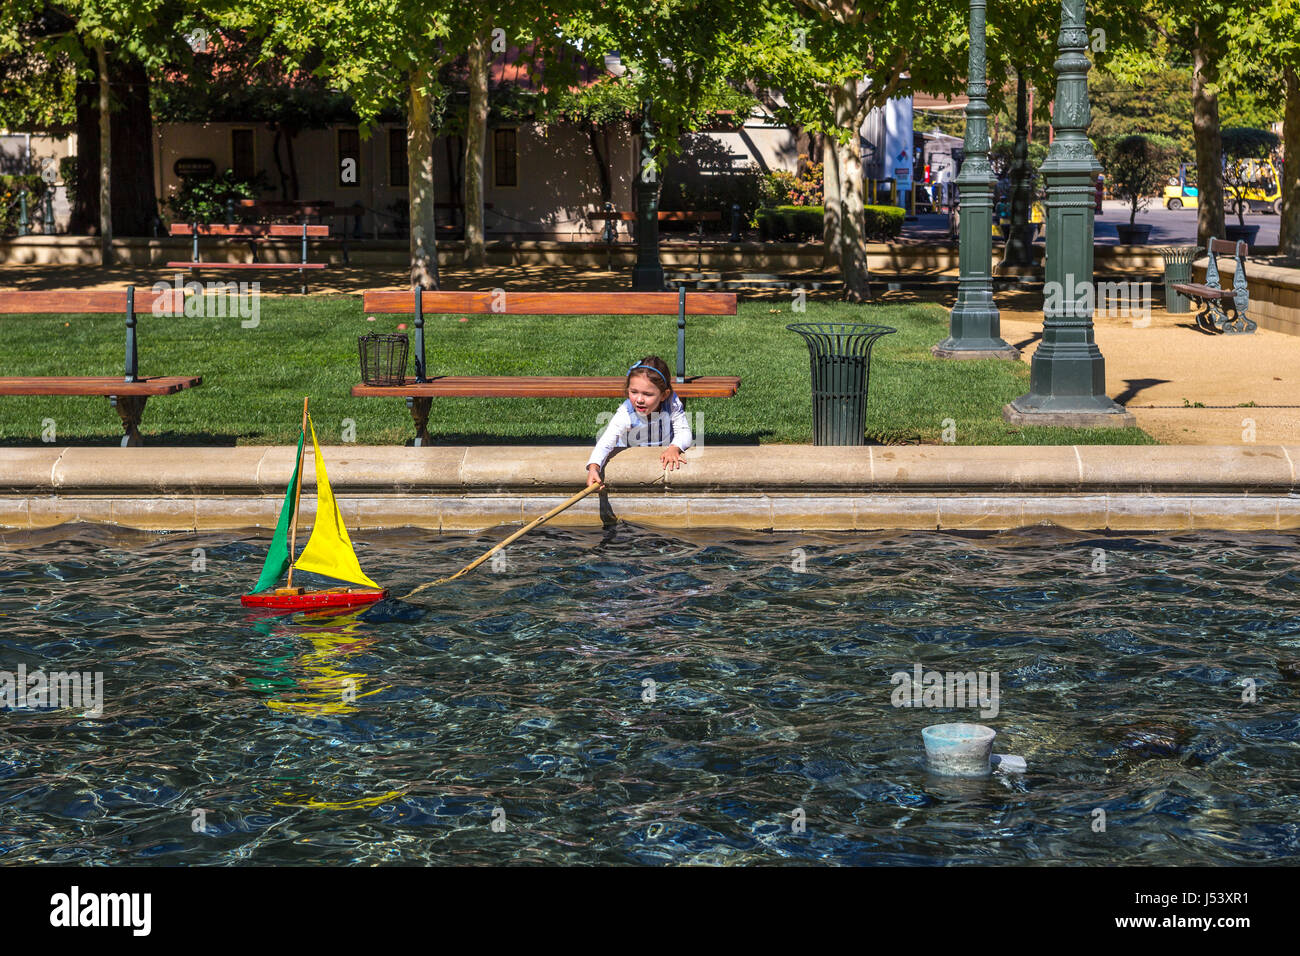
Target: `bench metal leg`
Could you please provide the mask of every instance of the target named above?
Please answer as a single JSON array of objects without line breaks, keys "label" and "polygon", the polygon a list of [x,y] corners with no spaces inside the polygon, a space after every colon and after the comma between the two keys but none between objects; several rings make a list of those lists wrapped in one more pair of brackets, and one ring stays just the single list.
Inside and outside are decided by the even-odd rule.
[{"label": "bench metal leg", "polygon": [[1204,331],[1211,334],[1218,334],[1220,331],[1212,317],[1212,312],[1213,304],[1194,298],[1193,300],[1198,308],[1195,321],[1197,326]]},{"label": "bench metal leg", "polygon": [[428,420],[431,410],[432,399],[427,397],[417,397],[413,396],[406,399],[407,406],[410,410],[415,425],[416,433],[415,438],[409,443],[414,447],[426,447],[432,444],[432,439],[427,429]]},{"label": "bench metal leg", "polygon": [[1246,334],[1253,333],[1257,328],[1257,324],[1248,318],[1244,312],[1239,312],[1235,306],[1230,306],[1228,310],[1231,314],[1230,318],[1225,314],[1224,320],[1221,331],[1226,334]]},{"label": "bench metal leg", "polygon": [[143,443],[139,430],[143,412],[147,401],[147,396],[109,396],[110,403],[117,411],[121,420],[125,434],[121,441],[121,447],[141,447]]}]

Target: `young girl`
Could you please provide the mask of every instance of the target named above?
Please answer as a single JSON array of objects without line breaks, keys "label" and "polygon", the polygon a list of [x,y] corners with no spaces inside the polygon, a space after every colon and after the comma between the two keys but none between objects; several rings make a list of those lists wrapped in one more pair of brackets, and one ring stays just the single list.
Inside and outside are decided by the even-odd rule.
[{"label": "young girl", "polygon": [[589,486],[600,481],[602,469],[613,448],[637,445],[654,446],[668,446],[661,456],[661,462],[666,469],[678,469],[683,461],[681,453],[691,446],[693,438],[683,404],[672,389],[670,372],[666,363],[657,356],[647,356],[629,369],[625,390],[627,399],[619,408],[598,440],[587,465]]}]

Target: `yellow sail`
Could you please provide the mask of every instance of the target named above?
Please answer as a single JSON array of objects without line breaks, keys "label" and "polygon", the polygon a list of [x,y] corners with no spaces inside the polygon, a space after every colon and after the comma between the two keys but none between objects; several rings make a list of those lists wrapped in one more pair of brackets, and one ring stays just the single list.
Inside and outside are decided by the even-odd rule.
[{"label": "yellow sail", "polygon": [[324,462],[309,415],[308,420],[314,450],[317,493],[317,510],[312,532],[308,542],[293,566],[299,570],[322,574],[335,579],[379,589],[380,585],[371,580],[361,569],[328,481]]}]

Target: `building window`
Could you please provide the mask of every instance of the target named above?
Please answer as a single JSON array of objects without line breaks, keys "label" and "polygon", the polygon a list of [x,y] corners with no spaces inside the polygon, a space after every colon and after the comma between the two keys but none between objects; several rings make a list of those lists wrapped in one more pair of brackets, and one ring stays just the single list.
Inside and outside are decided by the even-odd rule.
[{"label": "building window", "polygon": [[359,187],[360,142],[359,131],[355,128],[342,128],[337,130],[338,160],[338,185],[342,187]]},{"label": "building window", "polygon": [[405,187],[409,185],[409,179],[406,129],[400,128],[389,128],[388,135],[389,185],[393,187]]},{"label": "building window", "polygon": [[496,187],[514,187],[518,185],[517,153],[517,130],[513,128],[500,128],[493,131],[494,183]]},{"label": "building window", "polygon": [[231,131],[232,172],[237,179],[250,180],[255,177],[254,131],[250,129],[235,129]]}]

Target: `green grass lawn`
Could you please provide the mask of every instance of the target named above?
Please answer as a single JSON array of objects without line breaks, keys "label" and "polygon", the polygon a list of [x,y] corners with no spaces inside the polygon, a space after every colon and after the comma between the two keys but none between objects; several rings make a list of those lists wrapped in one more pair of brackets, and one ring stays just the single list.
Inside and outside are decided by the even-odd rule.
[{"label": "green grass lawn", "polygon": [[[802,339],[783,326],[794,321],[859,321],[892,326],[900,331],[878,341],[873,352],[867,434],[882,443],[939,443],[944,419],[955,421],[957,444],[1154,444],[1142,430],[1013,428],[1001,420],[1002,405],[1029,390],[1026,363],[939,361],[928,350],[947,335],[947,311],[934,304],[861,306],[809,301],[805,313],[792,313],[788,301],[743,301],[736,316],[687,318],[687,372],[692,375],[738,375],[743,381],[737,398],[688,400],[688,411],[701,414],[706,441],[721,443],[810,443],[812,434],[808,354]],[[318,436],[326,444],[340,442],[346,419],[354,421],[357,444],[396,444],[412,436],[411,420],[402,399],[353,399],[348,391],[359,379],[357,336],[370,331],[393,331],[401,317],[383,315],[368,323],[354,296],[263,297],[258,328],[242,329],[239,318],[139,317],[139,358],[141,375],[203,375],[201,388],[148,402],[141,429],[148,444],[286,444],[296,439],[302,396],[310,395]],[[427,318],[427,360],[432,374],[617,375],[648,352],[675,364],[675,317],[562,317],[489,315]],[[435,400],[429,428],[437,440],[452,443],[584,443],[595,440],[598,414],[616,409],[616,399],[452,399]],[[120,316],[4,316],[0,375],[119,375],[123,367],[124,322]],[[39,445],[45,419],[54,419],[58,443],[116,444],[121,426],[105,398],[0,397],[0,444]]]}]

